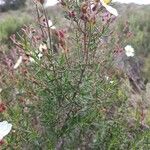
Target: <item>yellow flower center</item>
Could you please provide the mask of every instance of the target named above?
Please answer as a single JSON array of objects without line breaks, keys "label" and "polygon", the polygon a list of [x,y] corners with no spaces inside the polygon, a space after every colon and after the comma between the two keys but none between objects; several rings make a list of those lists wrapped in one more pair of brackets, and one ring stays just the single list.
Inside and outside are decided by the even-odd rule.
[{"label": "yellow flower center", "polygon": [[103,0],[105,4],[109,4],[112,0]]}]

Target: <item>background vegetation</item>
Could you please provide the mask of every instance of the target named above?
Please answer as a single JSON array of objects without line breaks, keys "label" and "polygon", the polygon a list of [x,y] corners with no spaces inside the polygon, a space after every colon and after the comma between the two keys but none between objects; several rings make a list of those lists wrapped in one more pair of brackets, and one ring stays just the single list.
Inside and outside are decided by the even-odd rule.
[{"label": "background vegetation", "polygon": [[[6,111],[0,114],[1,120],[5,119],[13,123],[13,130],[4,145],[2,145],[2,149],[25,149],[29,150],[36,149],[41,149],[45,150],[50,149],[68,149],[72,150],[77,149],[112,150],[137,149],[150,150],[150,131],[142,128],[139,120],[140,116],[140,113],[138,109],[133,112],[129,106],[128,101],[129,93],[126,95],[126,87],[120,86],[120,82],[115,75],[110,78],[114,81],[111,85],[105,78],[103,72],[110,68],[109,63],[104,65],[95,65],[92,61],[91,63],[92,67],[88,66],[84,74],[84,77],[81,85],[77,84],[83,67],[82,61],[82,57],[78,57],[78,53],[73,55],[69,57],[70,67],[68,67],[68,63],[64,55],[49,57],[45,57],[40,61],[37,60],[37,63],[27,66],[29,70],[25,70],[26,65],[22,65],[22,68],[15,72],[15,77],[9,69],[4,67],[2,62],[1,60],[0,76],[0,85],[3,90],[0,94],[0,101],[4,102],[7,107]],[[144,63],[143,71],[146,78],[150,77],[150,20],[150,6],[126,5],[115,4],[118,8],[121,14],[121,16],[115,25],[115,29],[121,36],[126,22],[129,22],[130,28],[129,30],[133,33],[133,38],[129,40],[127,39],[123,39],[127,43],[133,45],[136,51],[136,55],[142,59]],[[14,12],[10,11],[10,13],[2,14],[3,19],[0,22],[0,52],[9,56],[9,52],[12,50],[11,46],[10,35],[16,33],[24,24],[35,23],[35,18],[29,14],[32,10],[27,3],[27,8],[22,8]],[[35,49],[30,47],[29,42],[23,40],[25,49],[29,49],[34,52]],[[59,16],[53,16],[58,26],[61,26],[60,19],[61,15]],[[69,26],[66,22],[65,26],[66,19],[62,19],[64,28]],[[58,8],[54,8],[50,12],[56,13]],[[103,59],[111,61],[111,57],[107,55],[107,57]],[[18,19],[18,13],[23,14]],[[54,73],[51,68],[52,66],[55,68]],[[82,45],[77,45],[78,50]],[[146,124],[150,125],[149,119]],[[80,62],[75,65],[75,61]],[[74,37],[79,35],[70,35]],[[135,116],[135,120],[131,117]],[[93,48],[91,44],[91,49]]]}]

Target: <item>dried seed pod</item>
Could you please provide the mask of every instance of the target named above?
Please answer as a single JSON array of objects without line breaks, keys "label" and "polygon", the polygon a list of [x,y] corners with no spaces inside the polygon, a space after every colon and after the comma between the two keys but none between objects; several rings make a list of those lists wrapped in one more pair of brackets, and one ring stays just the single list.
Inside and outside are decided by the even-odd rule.
[{"label": "dried seed pod", "polygon": [[36,0],[39,2],[43,5],[45,1],[46,0]]},{"label": "dried seed pod", "polygon": [[81,6],[81,12],[85,14],[86,12],[87,14],[88,4],[84,2],[83,2]]}]

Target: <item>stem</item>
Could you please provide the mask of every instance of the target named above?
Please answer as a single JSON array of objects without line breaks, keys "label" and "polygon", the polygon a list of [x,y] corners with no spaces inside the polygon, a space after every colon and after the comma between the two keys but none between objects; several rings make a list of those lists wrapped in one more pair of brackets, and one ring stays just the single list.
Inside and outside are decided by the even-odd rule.
[{"label": "stem", "polygon": [[40,16],[37,4],[35,4],[36,6],[36,11],[38,20],[39,26],[40,24],[40,29],[42,33],[43,38],[44,37],[44,33],[42,27],[40,23]]},{"label": "stem", "polygon": [[71,113],[73,110],[73,104],[76,104],[78,106],[80,105],[76,102],[74,100],[76,97],[79,91],[80,86],[82,82],[83,76],[84,78],[84,73],[85,73],[88,61],[88,55],[87,40],[87,31],[86,33],[87,28],[87,24],[85,21],[84,26],[84,32],[82,32],[84,37],[83,36],[84,42],[83,40],[84,46],[83,44],[84,54],[84,60],[85,66],[84,64],[82,69],[81,67],[81,72],[79,80],[78,80],[75,92],[74,92],[72,97],[71,100],[73,102],[71,107],[68,113],[67,112],[67,116],[61,129],[63,130],[66,126],[66,122],[69,120]]},{"label": "stem", "polygon": [[48,35],[49,41],[49,45],[52,53],[52,43],[51,36],[51,32],[48,22],[48,18],[46,10],[45,10],[43,6],[43,12],[46,20],[47,28]]}]

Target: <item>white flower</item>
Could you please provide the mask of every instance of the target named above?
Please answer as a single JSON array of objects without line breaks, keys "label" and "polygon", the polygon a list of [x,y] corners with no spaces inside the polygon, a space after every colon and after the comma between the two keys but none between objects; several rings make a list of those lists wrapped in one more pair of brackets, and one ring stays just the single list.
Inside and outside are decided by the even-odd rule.
[{"label": "white flower", "polygon": [[97,141],[96,137],[93,141],[95,144]]},{"label": "white flower", "polygon": [[109,81],[110,84],[113,84],[115,82],[112,80],[110,80],[109,76],[105,76],[106,81]]},{"label": "white flower", "polygon": [[1,123],[0,121],[0,141],[10,132],[12,128],[12,124],[11,124],[6,121],[2,121]]},{"label": "white flower", "polygon": [[[95,6],[95,1],[91,0],[90,3],[90,8],[92,11]],[[79,5],[79,2],[78,3]]]},{"label": "white flower", "polygon": [[118,16],[118,11],[114,8],[108,5],[103,1],[105,0],[100,0],[102,5],[106,8],[106,10],[115,16]]},{"label": "white flower", "polygon": [[133,57],[135,54],[134,48],[130,45],[127,45],[125,48],[125,54],[129,57]]},{"label": "white flower", "polygon": [[13,68],[16,69],[19,67],[22,62],[23,57],[21,55],[15,64]]},{"label": "white flower", "polygon": [[48,27],[50,27],[52,29],[56,29],[56,28],[53,24],[51,20],[48,20]]},{"label": "white flower", "polygon": [[112,80],[108,83],[113,84],[115,82]]},{"label": "white flower", "polygon": [[55,5],[60,2],[57,0],[45,0],[44,5],[45,9],[46,7],[50,7]]},{"label": "white flower", "polygon": [[44,26],[47,27],[51,28],[52,29],[56,29],[56,28],[53,24],[51,20],[48,20],[48,22],[46,21],[44,21]]},{"label": "white flower", "polygon": [[[39,45],[39,48],[34,52],[36,52],[36,56],[37,56],[39,60],[43,57],[43,51],[48,49],[46,44],[44,43],[43,43]],[[29,58],[29,60],[31,63],[35,63],[36,62],[35,57],[34,59],[31,55]]]},{"label": "white flower", "polygon": [[112,79],[111,81],[109,76],[105,76],[106,81],[109,81],[110,84],[113,84],[114,82]]},{"label": "white flower", "polygon": [[40,53],[39,52],[38,56],[39,61],[43,55],[44,54]]},{"label": "white flower", "polygon": [[40,44],[39,49],[40,52],[43,52],[43,50],[47,50],[47,48],[46,44],[42,43],[44,44]]},{"label": "white flower", "polygon": [[35,62],[35,59],[34,58],[30,56],[29,59],[30,62],[33,63]]},{"label": "white flower", "polygon": [[107,77],[106,75],[105,78],[108,82],[109,78],[108,75]]}]

